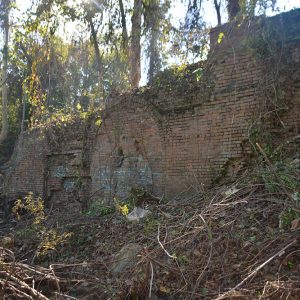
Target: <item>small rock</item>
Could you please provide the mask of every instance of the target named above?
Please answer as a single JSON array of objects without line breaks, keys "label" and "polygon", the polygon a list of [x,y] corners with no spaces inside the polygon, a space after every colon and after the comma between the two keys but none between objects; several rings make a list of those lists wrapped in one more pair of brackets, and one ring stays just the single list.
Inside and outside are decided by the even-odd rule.
[{"label": "small rock", "polygon": [[240,190],[235,187],[232,187],[230,188],[226,191],[224,192],[226,193],[224,193],[226,197],[228,197],[238,192]]},{"label": "small rock", "polygon": [[245,241],[243,244],[243,248],[248,248],[252,246],[252,243],[249,241]]},{"label": "small rock", "polygon": [[134,207],[133,211],[131,212],[127,215],[127,219],[130,221],[138,221],[143,218],[147,216],[150,212],[149,210],[145,210],[145,209],[138,207]]},{"label": "small rock", "polygon": [[300,218],[296,218],[298,219],[294,219],[291,223],[291,230],[295,230],[299,228],[300,226]]},{"label": "small rock", "polygon": [[138,260],[137,254],[144,248],[140,245],[135,243],[131,243],[126,245],[115,255],[113,265],[112,263],[111,271],[112,273],[119,274],[129,270],[134,267]]},{"label": "small rock", "polygon": [[2,239],[2,242],[0,243],[2,247],[10,249],[12,249],[14,244],[14,240],[13,237],[8,236],[4,236]]}]

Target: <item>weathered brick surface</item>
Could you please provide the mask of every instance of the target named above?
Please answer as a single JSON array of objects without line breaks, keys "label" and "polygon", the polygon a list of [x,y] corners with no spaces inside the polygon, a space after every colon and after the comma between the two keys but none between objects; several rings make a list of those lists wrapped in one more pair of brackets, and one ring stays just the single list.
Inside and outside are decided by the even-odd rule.
[{"label": "weathered brick surface", "polygon": [[26,194],[30,191],[34,192],[35,194],[44,195],[45,186],[46,168],[46,155],[49,150],[47,140],[40,130],[36,129],[26,132],[22,135],[20,135],[16,144],[10,167],[6,173],[5,184],[5,192],[9,197],[14,198]]},{"label": "weathered brick surface", "polygon": [[[132,187],[144,187],[156,195],[173,196],[185,189],[198,189],[209,185],[225,169],[233,174],[242,167],[251,151],[249,140],[249,128],[259,119],[265,120],[270,129],[279,127],[285,138],[299,133],[300,121],[300,39],[295,35],[294,28],[300,29],[300,21],[294,17],[300,14],[299,10],[292,13],[291,18],[286,14],[250,25],[227,24],[211,31],[211,52],[205,65],[203,78],[198,82],[193,75],[183,81],[181,88],[177,81],[176,86],[154,87],[114,97],[101,116],[103,121],[100,128],[95,124],[88,126],[79,122],[44,134],[37,130],[26,133],[16,148],[11,168],[6,177],[6,194],[12,197],[20,193],[31,191],[45,196],[51,202],[58,206],[73,203],[74,209],[78,209],[94,199],[101,198],[126,197]],[[267,63],[245,47],[245,43],[251,34],[258,33],[264,22],[272,22],[281,30],[282,25],[285,29],[283,41],[287,52],[289,70],[280,80],[284,81],[288,87],[289,108],[279,112],[275,123],[267,118],[272,100],[272,91],[274,83],[268,76]],[[225,37],[222,43],[218,43],[219,32],[224,32]],[[267,100],[266,91],[271,95]]]}]

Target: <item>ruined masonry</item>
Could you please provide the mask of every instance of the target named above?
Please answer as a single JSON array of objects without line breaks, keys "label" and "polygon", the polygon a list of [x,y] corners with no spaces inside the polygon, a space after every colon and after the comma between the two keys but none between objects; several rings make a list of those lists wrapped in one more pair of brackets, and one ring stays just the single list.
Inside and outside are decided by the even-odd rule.
[{"label": "ruined masonry", "polygon": [[[132,188],[143,188],[158,196],[172,197],[185,190],[207,187],[220,176],[237,174],[251,158],[252,149],[249,140],[250,128],[264,120],[269,123],[270,130],[278,130],[278,138],[293,136],[299,132],[300,118],[300,10],[296,10],[266,19],[258,18],[253,21],[246,21],[242,24],[232,22],[213,29],[210,34],[211,48],[207,61],[189,67],[186,75],[176,76],[168,82],[163,81],[171,72],[165,71],[161,76],[162,80],[152,87],[113,97],[103,112],[85,122],[76,121],[66,126],[52,126],[47,129],[37,128],[29,130],[20,136],[5,175],[4,194],[12,200],[31,191],[43,197],[49,204],[62,208],[72,206],[74,210],[83,209],[97,198],[109,200],[114,197],[125,198]],[[288,87],[284,92],[288,100],[288,107],[278,114],[279,123],[262,117],[271,109],[274,89],[274,68],[279,68],[283,63],[287,66],[288,72],[279,72],[281,86]],[[277,52],[285,51],[285,61],[278,61],[278,66],[264,57],[264,49],[273,45],[263,40],[270,29],[278,35]],[[99,127],[96,121],[98,117],[103,121]],[[201,70],[201,79],[195,77]]]}]

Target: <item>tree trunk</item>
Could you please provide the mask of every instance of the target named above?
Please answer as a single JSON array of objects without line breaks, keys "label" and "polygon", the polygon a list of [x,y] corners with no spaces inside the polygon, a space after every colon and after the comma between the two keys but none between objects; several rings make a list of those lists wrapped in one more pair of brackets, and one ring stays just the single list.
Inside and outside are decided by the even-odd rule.
[{"label": "tree trunk", "polygon": [[9,1],[7,1],[3,0],[1,7],[5,9],[5,12],[3,22],[4,39],[3,58],[2,79],[1,86],[2,84],[2,126],[0,136],[0,143],[1,145],[6,138],[8,134],[8,113],[7,108],[8,104],[8,100],[7,89],[8,91],[7,82],[7,78],[8,56],[8,45],[9,23],[9,10],[8,12],[9,6]]},{"label": "tree trunk", "polygon": [[230,21],[234,20],[236,16],[237,16],[241,9],[240,7],[239,0],[227,0],[227,6],[229,21]]},{"label": "tree trunk", "polygon": [[[98,47],[97,35],[92,19],[89,20],[89,24],[91,31],[91,36],[96,58],[98,69],[99,88],[99,95],[100,101],[103,101],[104,93],[103,73],[103,67],[102,60],[100,52],[99,45]],[[92,105],[93,107],[93,102]]]},{"label": "tree trunk", "polygon": [[[22,105],[22,111],[21,128],[21,133],[23,133],[25,128],[25,123],[26,107],[26,96],[27,98],[26,91],[26,87],[25,89],[23,85]],[[24,84],[25,86],[25,83]]]},{"label": "tree trunk", "polygon": [[255,15],[255,11],[257,4],[257,0],[250,0],[249,7],[250,5],[250,11],[249,13],[251,17],[254,17]]},{"label": "tree trunk", "polygon": [[151,1],[148,8],[149,12],[150,41],[149,44],[149,67],[148,78],[150,83],[153,81],[154,77],[158,72],[160,69],[160,64],[161,64],[159,51],[158,48],[158,42],[160,35],[160,28],[159,28],[161,19],[159,2],[158,0],[155,0]]},{"label": "tree trunk", "polygon": [[[22,89],[22,111],[21,128],[21,132],[25,131],[26,127],[26,119],[25,121],[26,113],[26,109],[27,95],[26,93],[28,88],[27,84],[27,80],[26,78],[24,82],[23,80]],[[26,76],[24,77],[28,78],[30,76],[32,68],[33,60],[31,56],[28,53],[22,41],[19,41],[17,44],[20,49],[22,50],[24,57],[27,61],[27,67]]]},{"label": "tree trunk", "polygon": [[219,2],[219,4],[217,0],[214,0],[214,6],[217,14],[218,26],[222,25],[221,24],[221,17],[220,8],[221,2]]},{"label": "tree trunk", "polygon": [[123,50],[127,58],[128,58],[129,51],[127,27],[126,22],[126,18],[124,10],[123,1],[121,0],[119,0],[119,4],[121,16],[122,32],[122,44]]},{"label": "tree trunk", "polygon": [[132,31],[131,42],[130,65],[130,73],[131,87],[134,88],[138,87],[141,77],[141,47],[140,43],[141,37],[141,27],[142,5],[142,0],[134,0],[134,6],[132,18]]},{"label": "tree trunk", "polygon": [[160,59],[157,44],[158,46],[159,30],[154,28],[153,28],[151,33],[150,44],[149,51],[150,49],[149,66],[149,72],[148,74],[150,84],[153,81],[154,77],[158,72],[160,68]]}]

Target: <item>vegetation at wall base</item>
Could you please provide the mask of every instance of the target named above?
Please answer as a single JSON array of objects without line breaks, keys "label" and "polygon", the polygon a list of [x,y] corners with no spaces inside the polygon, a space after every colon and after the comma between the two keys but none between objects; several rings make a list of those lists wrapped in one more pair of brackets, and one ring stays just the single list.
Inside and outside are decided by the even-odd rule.
[{"label": "vegetation at wall base", "polygon": [[[150,294],[161,299],[234,299],[238,297],[250,299],[277,299],[281,298],[294,299],[300,296],[299,283],[299,275],[300,261],[299,257],[300,203],[300,169],[299,160],[294,155],[277,162],[268,162],[264,156],[256,168],[248,169],[238,179],[229,181],[217,186],[205,193],[199,193],[175,202],[171,200],[160,204],[147,202],[147,209],[151,210],[151,215],[137,223],[131,223],[118,211],[106,213],[100,206],[100,215],[93,214],[70,216],[64,221],[58,212],[49,214],[42,228],[48,232],[55,230],[57,242],[40,256],[36,256],[37,244],[28,242],[34,235],[24,232],[24,225],[35,220],[31,215],[23,215],[20,221],[14,221],[2,229],[0,286],[2,294],[28,297],[40,294],[40,299],[50,299],[63,294],[79,299],[85,298],[118,299],[146,299]],[[115,274],[111,270],[118,253],[125,245],[137,244],[141,246],[136,263],[121,273]],[[40,209],[32,210],[32,201],[27,200],[27,205],[37,216],[41,216]],[[58,235],[68,233],[68,238],[57,241]],[[142,197],[141,191],[137,196]]]}]

